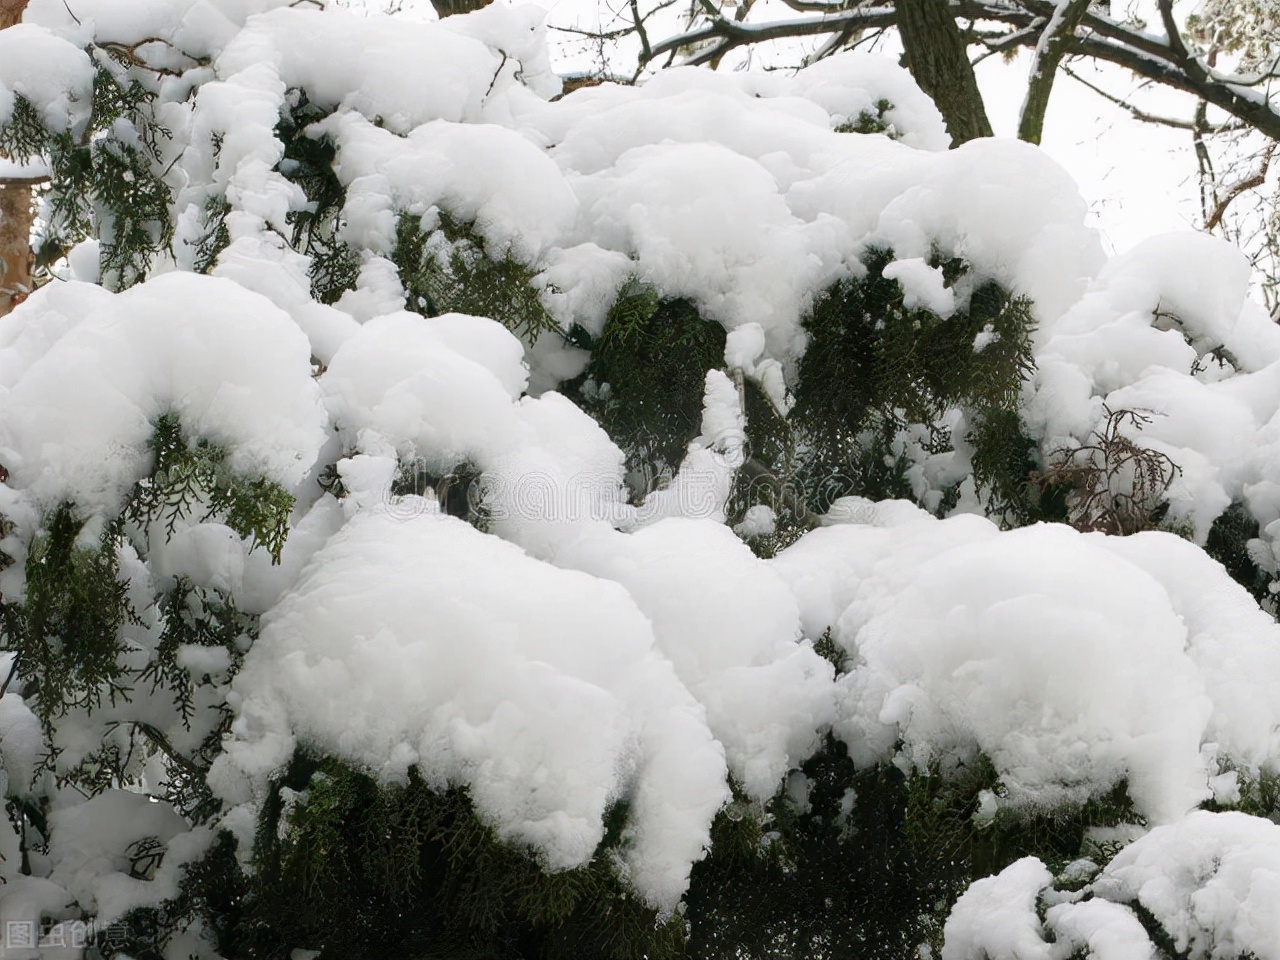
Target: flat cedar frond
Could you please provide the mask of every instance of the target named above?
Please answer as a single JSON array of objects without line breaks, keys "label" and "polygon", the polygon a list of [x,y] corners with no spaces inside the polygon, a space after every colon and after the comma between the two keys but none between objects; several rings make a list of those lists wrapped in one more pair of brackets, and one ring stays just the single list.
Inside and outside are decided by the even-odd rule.
[{"label": "flat cedar frond", "polygon": [[[260,866],[250,913],[241,930],[228,932],[244,948],[260,923],[302,942],[313,939],[348,957],[374,957],[386,950],[412,951],[414,957],[489,957],[511,955],[513,931],[527,950],[549,957],[682,957],[683,924],[658,921],[653,912],[628,895],[613,869],[610,849],[621,837],[606,842],[586,867],[547,873],[532,853],[500,840],[492,827],[477,816],[464,790],[430,788],[412,768],[406,784],[381,784],[367,773],[335,759],[316,760],[297,757],[266,803],[256,859]],[[284,791],[292,798],[287,811],[280,800]]]},{"label": "flat cedar frond", "polygon": [[32,544],[27,560],[27,594],[20,616],[6,620],[5,646],[16,653],[39,717],[49,731],[57,718],[74,708],[94,708],[118,696],[127,696],[126,673],[118,658],[122,648],[119,633],[131,614],[126,584],[119,579],[117,551],[121,533],[116,525],[107,529],[92,547],[80,542],[83,523],[71,504],[63,504],[48,521],[45,530]]},{"label": "flat cedar frond", "polygon": [[225,465],[226,451],[202,439],[193,441],[185,435],[177,418],[167,414],[158,418],[150,445],[156,459],[152,473],[135,485],[124,512],[126,520],[142,525],[162,524],[167,537],[172,536],[180,521],[196,513],[201,521],[217,518],[240,535],[265,548],[277,563],[287,535],[289,516],[294,504],[293,497],[279,485],[263,478],[246,479],[235,475]]},{"label": "flat cedar frond", "polygon": [[624,452],[633,475],[644,478],[641,495],[648,492],[656,478],[674,473],[691,442],[700,432],[706,371],[724,366],[725,327],[703,318],[695,305],[689,300],[664,298],[651,286],[632,279],[622,285],[599,337],[592,345],[591,360],[584,375],[569,390],[574,399],[597,419]]},{"label": "flat cedar frond", "polygon": [[539,289],[532,283],[533,271],[509,254],[491,251],[475,223],[467,223],[441,210],[437,228],[423,231],[420,217],[401,212],[397,225],[397,241],[392,257],[400,272],[401,281],[408,293],[410,308],[429,317],[456,311],[495,319],[531,345],[544,332],[559,332],[559,325],[543,306]]},{"label": "flat cedar frond", "polygon": [[[283,147],[282,173],[301,188],[308,201],[307,209],[290,211],[286,217],[293,227],[292,245],[311,257],[310,277],[313,297],[322,303],[331,304],[357,285],[360,265],[359,253],[339,236],[346,192],[334,169],[337,152],[333,139],[328,135],[312,136],[308,127],[328,116],[329,111],[311,101],[301,89],[290,89],[286,95],[286,108],[274,132]],[[202,251],[202,258],[208,261],[221,235],[216,234],[209,252]]]},{"label": "flat cedar frond", "polygon": [[[872,248],[864,256],[865,276],[837,281],[816,299],[804,323],[811,339],[799,364],[794,410],[788,418],[809,461],[802,472],[815,511],[826,507],[812,496],[819,478],[843,478],[841,486],[822,480],[824,490],[879,499],[903,496],[920,501],[918,490],[908,476],[922,458],[946,453],[959,443],[971,449],[974,478],[995,516],[1013,524],[1037,518],[1036,507],[1028,495],[1031,443],[1024,434],[1018,411],[1020,391],[1032,372],[1031,335],[1035,323],[1029,300],[1012,295],[992,281],[973,282],[969,264],[936,251],[929,263],[956,294],[956,309],[945,318],[920,305],[908,306],[903,286],[883,273],[895,257],[890,250]],[[926,506],[942,511],[953,501],[954,491],[940,490]],[[953,438],[949,424],[956,411],[963,413],[966,431]],[[919,437],[904,446],[903,437]]]}]

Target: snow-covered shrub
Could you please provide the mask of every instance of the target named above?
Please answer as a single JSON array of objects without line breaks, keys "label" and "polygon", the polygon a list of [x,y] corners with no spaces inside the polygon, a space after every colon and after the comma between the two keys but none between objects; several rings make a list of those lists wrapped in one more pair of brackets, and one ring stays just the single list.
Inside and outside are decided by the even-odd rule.
[{"label": "snow-covered shrub", "polygon": [[[1031,146],[988,140],[950,151],[938,114],[898,68],[858,54],[827,59],[793,77],[672,69],[635,88],[606,84],[558,98],[538,12],[497,4],[442,24],[268,0],[31,0],[24,25],[0,34],[0,151],[48,165],[40,242],[48,283],[0,323],[0,633],[9,656],[0,701],[0,743],[10,818],[0,824],[0,920],[96,925],[99,953],[151,957],[416,956],[912,955],[924,943],[959,957],[1104,942],[1087,931],[1112,924],[1125,944],[1271,943],[1241,926],[1255,914],[1150,899],[1151,866],[1209,821],[1265,840],[1280,764],[1280,628],[1256,603],[1279,568],[1280,335],[1245,297],[1247,267],[1227,246],[1193,237],[1161,238],[1107,261],[1071,179]],[[1268,873],[1230,875],[1241,904],[1266,899]],[[1051,864],[1074,893],[1042,916]]]},{"label": "snow-covered shrub", "polygon": [[959,899],[947,924],[943,960],[970,960],[998,956],[1053,959],[1070,957],[1125,958],[1182,956],[1219,960],[1242,957],[1266,958],[1280,955],[1280,926],[1274,906],[1280,875],[1280,828],[1268,820],[1239,813],[1198,811],[1177,822],[1155,828],[1125,847],[1102,869],[1090,860],[1075,861],[1056,877],[1034,856],[1018,860],[997,875],[978,881]]}]

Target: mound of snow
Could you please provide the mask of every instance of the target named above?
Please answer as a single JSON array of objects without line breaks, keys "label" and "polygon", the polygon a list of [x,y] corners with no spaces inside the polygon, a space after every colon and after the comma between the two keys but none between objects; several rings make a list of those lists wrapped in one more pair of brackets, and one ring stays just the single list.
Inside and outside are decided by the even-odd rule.
[{"label": "mound of snow", "polygon": [[309,342],[291,319],[267,300],[227,280],[173,272],[116,295],[84,283],[64,283],[45,286],[0,323],[0,460],[9,472],[8,484],[46,510],[68,500],[89,516],[115,517],[131,487],[149,471],[153,457],[147,444],[161,415],[176,415],[188,437],[205,439],[227,450],[227,465],[242,476],[267,478],[294,490],[314,464],[326,437],[327,418],[311,371]]},{"label": "mound of snow", "polygon": [[1097,960],[1151,960],[1165,955],[1155,943],[1169,943],[1178,955],[1211,960],[1225,960],[1245,956],[1269,960],[1280,957],[1280,914],[1274,909],[1280,894],[1280,827],[1265,819],[1236,812],[1216,813],[1196,810],[1177,822],[1157,827],[1119,852],[1095,880],[1076,894],[1054,890],[1054,877],[1036,857],[1024,857],[995,876],[976,881],[956,902],[944,928],[943,960],[985,960],[990,957],[1015,957],[1021,960],[1059,960],[1084,953]]},{"label": "mound of snow", "polygon": [[264,619],[262,633],[233,684],[241,704],[232,739],[210,775],[226,799],[240,803],[261,795],[267,776],[287,761],[296,743],[342,756],[391,780],[401,780],[414,764],[432,787],[466,786],[478,812],[506,840],[535,847],[551,870],[585,864],[604,836],[604,817],[612,802],[630,801],[630,842],[624,853],[631,882],[646,901],[671,910],[686,889],[691,865],[703,855],[712,817],[728,797],[723,749],[708,730],[703,710],[655,647],[652,627],[621,586],[534,560],[516,547],[435,512],[424,501],[416,515],[377,507],[359,513],[315,555],[296,586]]},{"label": "mound of snow", "polygon": [[1280,714],[1270,692],[1280,680],[1280,629],[1222,569],[1193,545],[1169,534],[1151,533],[1126,539],[1078,533],[1058,524],[1002,532],[986,520],[967,515],[940,521],[908,506],[867,504],[862,521],[819,528],[782,553],[771,564],[792,585],[809,636],[829,628],[849,655],[850,670],[837,681],[840,718],[835,728],[861,765],[892,757],[909,770],[951,769],[980,752],[993,762],[1012,806],[1056,807],[1081,803],[1123,781],[1139,812],[1153,822],[1173,822],[1208,797],[1214,754],[1254,770],[1275,765]]}]

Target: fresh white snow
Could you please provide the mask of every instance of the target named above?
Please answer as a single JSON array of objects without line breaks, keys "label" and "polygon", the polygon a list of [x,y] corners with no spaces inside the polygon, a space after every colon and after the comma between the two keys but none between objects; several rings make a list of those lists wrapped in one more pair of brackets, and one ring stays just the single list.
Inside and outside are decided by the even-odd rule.
[{"label": "fresh white snow", "polygon": [[[1280,764],[1280,627],[1197,546],[1230,503],[1242,502],[1263,528],[1250,548],[1269,572],[1280,570],[1280,334],[1248,296],[1248,263],[1228,245],[1193,234],[1164,235],[1109,260],[1071,176],[1030,145],[989,139],[950,152],[938,113],[899,67],[865,54],[843,54],[793,76],[672,69],[637,87],[604,85],[557,100],[539,13],[500,4],[443,25],[320,11],[275,0],[166,0],[148,3],[32,1],[23,27],[0,33],[0,123],[22,94],[52,130],[75,130],[86,121],[93,70],[82,44],[161,37],[154,55],[191,76],[156,87],[174,139],[165,145],[178,236],[147,281],[119,294],[94,285],[93,246],[72,253],[73,280],[46,285],[0,324],[0,509],[16,525],[0,546],[18,558],[50,512],[69,501],[100,531],[151,465],[147,444],[157,417],[175,414],[187,435],[224,447],[234,474],[276,483],[298,498],[279,565],[216,517],[188,516],[172,533],[120,549],[120,567],[144,616],[124,628],[135,660],[153,656],[163,624],[151,600],[181,578],[232,597],[263,626],[229,687],[230,651],[184,647],[179,663],[210,680],[197,697],[203,720],[184,730],[167,703],[113,705],[94,723],[75,713],[57,736],[67,762],[90,755],[110,721],[153,723],[182,750],[196,746],[225,702],[237,716],[210,780],[228,806],[221,824],[247,839],[270,779],[299,746],[341,757],[393,783],[415,766],[433,787],[463,786],[501,838],[533,847],[549,870],[580,866],[594,854],[613,803],[631,804],[621,872],[646,903],[675,911],[733,781],[754,801],[774,796],[830,729],[858,762],[945,773],[984,754],[1001,780],[989,806],[1041,810],[1081,803],[1122,783],[1151,829],[1104,868],[1087,900],[1061,895],[1041,921],[1037,900],[1056,893],[1049,869],[1030,858],[973,885],[954,908],[943,957],[1065,958],[1076,947],[1104,959],[1153,955],[1130,903],[1139,902],[1194,955],[1280,957],[1280,828],[1254,817],[1196,812],[1202,802]],[[771,533],[776,517],[760,504],[734,532],[723,523],[733,477],[745,458],[741,382],[754,381],[785,412],[812,297],[881,246],[909,302],[945,316],[965,305],[927,259],[955,255],[1034,303],[1037,374],[1023,393],[1026,426],[1045,452],[1087,444],[1113,409],[1145,410],[1152,421],[1134,438],[1176,462],[1169,519],[1190,533],[1114,538],[1046,525],[1006,532],[970,513],[937,519],[908,503],[847,500],[775,560],[758,560],[741,539]],[[706,372],[702,425],[671,485],[637,507],[625,496],[623,454],[595,421],[554,389],[582,358],[550,337],[532,346],[487,317],[410,314],[390,255],[398,215],[469,220],[492,251],[529,268],[555,321],[599,333],[617,288],[632,275],[726,327],[725,369]],[[82,803],[62,793],[43,887],[17,877],[8,824],[0,824],[0,920],[52,912],[58,893],[104,918],[172,894],[179,864],[209,840],[165,805],[116,791]],[[307,259],[283,241],[309,201],[280,171],[279,113],[299,91],[332,114],[307,134],[332,138],[346,197],[342,237],[362,251],[357,287],[330,305],[310,297]],[[434,499],[391,494],[399,468],[439,479],[472,469],[490,520],[485,533],[440,512]],[[0,737],[10,791],[27,790],[40,747],[31,712],[13,691],[0,700]],[[191,274],[204,204],[225,198],[231,241],[208,277]],[[143,826],[170,846],[163,872],[147,882],[121,874],[121,843]],[[835,131],[885,99],[894,139]],[[847,656],[841,675],[813,649],[827,629]],[[340,503],[313,482],[330,465],[347,493]],[[21,562],[0,574],[6,598],[25,590]],[[920,498],[929,503],[939,477],[919,471]]]}]

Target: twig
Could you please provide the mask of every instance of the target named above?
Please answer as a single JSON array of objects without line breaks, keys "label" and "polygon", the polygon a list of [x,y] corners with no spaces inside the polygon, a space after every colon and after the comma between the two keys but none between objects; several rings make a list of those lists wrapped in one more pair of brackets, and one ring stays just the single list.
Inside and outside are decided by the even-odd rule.
[{"label": "twig", "polygon": [[494,89],[504,67],[509,59],[508,54],[504,51],[498,50],[502,55],[502,59],[492,78],[485,95],[486,98],[491,95]]},{"label": "twig", "polygon": [[[1123,109],[1136,119],[1143,122],[1177,129],[1194,130],[1198,129],[1196,121],[1152,114],[1109,92],[1080,75],[1065,64],[1061,68],[1066,75],[1108,101]],[[1228,122],[1199,128],[1210,134],[1236,131],[1243,128],[1241,124]]]},{"label": "twig", "polygon": [[1273,140],[1265,150],[1260,166],[1257,173],[1234,184],[1218,202],[1211,214],[1206,220],[1204,229],[1209,232],[1219,225],[1230,204],[1242,194],[1250,190],[1261,186],[1265,183],[1270,163],[1277,145]]},{"label": "twig", "polygon": [[117,60],[154,72],[158,75],[180,77],[183,73],[171,68],[153,66],[137,53],[140,48],[153,43],[165,46],[187,59],[195,66],[206,66],[211,63],[211,59],[198,57],[185,52],[165,38],[152,36],[141,39],[131,44],[108,42],[97,46]]},{"label": "twig", "polygon": [[608,31],[589,30],[577,27],[554,25],[548,25],[549,30],[585,37],[596,40],[615,40],[626,36],[633,32],[634,28],[630,26]]},{"label": "twig", "polygon": [[0,699],[4,696],[18,672],[19,662],[19,656],[15,653],[11,668],[6,678],[0,688]]},{"label": "twig", "polygon": [[893,8],[876,7],[855,9],[809,18],[773,22],[762,24],[745,24],[717,17],[705,25],[665,40],[652,47],[650,59],[710,40],[719,40],[718,45],[689,60],[694,65],[705,62],[738,46],[775,39],[819,34],[838,33],[849,28],[875,28],[896,24],[897,15]]},{"label": "twig", "polygon": [[171,762],[190,775],[202,778],[207,771],[198,764],[176,750],[167,738],[159,729],[148,723],[135,721],[133,725],[141,733],[155,746],[161,750]]}]

